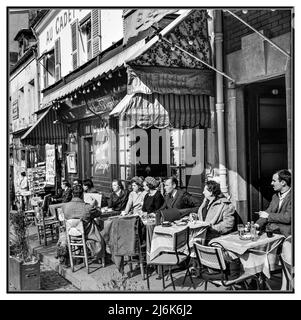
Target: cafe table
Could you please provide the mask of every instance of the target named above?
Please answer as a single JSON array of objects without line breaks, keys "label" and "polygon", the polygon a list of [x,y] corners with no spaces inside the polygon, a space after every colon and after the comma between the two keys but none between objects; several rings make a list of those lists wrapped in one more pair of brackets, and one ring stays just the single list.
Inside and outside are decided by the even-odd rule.
[{"label": "cafe table", "polygon": [[168,227],[160,225],[154,227],[153,233],[151,241],[151,245],[150,249],[148,253],[148,259],[150,262],[159,255],[163,252],[174,252],[173,247],[174,249],[174,235],[178,232],[188,227],[189,227],[189,247],[193,249],[193,244],[195,240],[201,241],[201,244],[205,240],[208,223],[201,221],[189,222],[186,224],[182,224],[181,221],[175,221]]},{"label": "cafe table", "polygon": [[270,278],[270,272],[276,269],[278,265],[277,250],[278,246],[281,244],[285,237],[279,234],[274,234],[271,238],[267,237],[266,233],[261,234],[256,240],[243,240],[239,238],[238,231],[230,234],[215,238],[210,241],[208,245],[215,246],[222,246],[227,252],[231,260],[239,258],[245,272],[253,274],[263,273],[268,278]]}]

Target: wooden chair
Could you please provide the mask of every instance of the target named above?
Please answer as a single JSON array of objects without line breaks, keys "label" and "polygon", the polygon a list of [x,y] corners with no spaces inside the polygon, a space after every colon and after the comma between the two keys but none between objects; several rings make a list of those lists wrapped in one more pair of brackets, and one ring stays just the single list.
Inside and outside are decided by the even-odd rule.
[{"label": "wooden chair", "polygon": [[164,272],[163,267],[165,266],[169,268],[168,274],[171,279],[173,288],[175,291],[175,286],[172,274],[172,266],[178,266],[185,263],[187,267],[186,273],[182,283],[182,288],[184,284],[188,274],[193,287],[194,289],[194,284],[191,273],[189,268],[190,256],[191,253],[189,245],[189,227],[188,227],[174,234],[173,252],[163,252],[157,257],[147,264],[146,268],[147,286],[149,291],[150,289],[148,270],[148,265],[155,265],[161,267],[162,280],[163,290],[165,289],[165,285]]},{"label": "wooden chair", "polygon": [[[288,261],[288,260],[285,253],[284,253],[282,249],[279,255],[279,258],[281,265],[284,278],[282,281],[286,280],[285,281],[284,284],[286,284],[286,290],[293,290],[294,288],[294,272],[293,267],[291,261]],[[281,249],[284,248],[286,244],[290,244],[291,245],[292,238],[293,237],[289,236],[284,241]]]},{"label": "wooden chair", "polygon": [[45,199],[40,207],[37,211],[36,209],[34,218],[35,222],[35,225],[37,228],[39,243],[42,244],[42,240],[44,241],[44,245],[47,246],[47,239],[51,237],[52,241],[56,240],[57,242],[59,238],[59,222],[56,217],[56,216],[45,217],[44,206]]},{"label": "wooden chair", "polygon": [[225,287],[229,287],[233,290],[236,290],[235,285],[240,284],[244,285],[247,290],[248,284],[246,280],[251,279],[255,279],[258,289],[259,285],[258,278],[253,274],[243,273],[238,276],[231,274],[228,263],[224,260],[223,252],[221,247],[217,247],[205,246],[195,242],[194,247],[200,269],[200,276],[205,282],[205,290],[207,290],[208,282],[215,284],[217,283],[222,285]]},{"label": "wooden chair", "polygon": [[74,258],[80,258],[84,260],[84,263],[88,274],[89,272],[88,255],[88,251],[86,243],[84,232],[84,228],[83,223],[81,219],[70,219],[64,221],[66,233],[69,256],[72,272],[74,272]]}]

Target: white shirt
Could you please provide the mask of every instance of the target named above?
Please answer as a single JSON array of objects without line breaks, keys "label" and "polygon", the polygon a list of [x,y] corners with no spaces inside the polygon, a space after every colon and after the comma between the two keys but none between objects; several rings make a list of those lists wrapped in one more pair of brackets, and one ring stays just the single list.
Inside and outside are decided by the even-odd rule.
[{"label": "white shirt", "polygon": [[289,192],[290,192],[291,188],[290,187],[287,191],[281,194],[279,191],[278,195],[279,199],[279,204],[278,208],[280,208],[283,202],[283,201]]}]

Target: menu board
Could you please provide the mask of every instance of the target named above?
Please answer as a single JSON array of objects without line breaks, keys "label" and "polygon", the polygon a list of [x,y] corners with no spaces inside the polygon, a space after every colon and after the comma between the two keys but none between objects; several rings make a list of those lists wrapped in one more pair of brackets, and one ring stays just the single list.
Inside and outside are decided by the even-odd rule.
[{"label": "menu board", "polygon": [[33,168],[28,168],[27,170],[27,174],[29,189],[33,195],[34,194],[43,193],[46,183],[46,167],[45,162],[41,162],[37,164],[37,167]]},{"label": "menu board", "polygon": [[46,161],[46,184],[49,185],[55,185],[56,168],[55,167],[55,145],[47,144],[45,145]]}]

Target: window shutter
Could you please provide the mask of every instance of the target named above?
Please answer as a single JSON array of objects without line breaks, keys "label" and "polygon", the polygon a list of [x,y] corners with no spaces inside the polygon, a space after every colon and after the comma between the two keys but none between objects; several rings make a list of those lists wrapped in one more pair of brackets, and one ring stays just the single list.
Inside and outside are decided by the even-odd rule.
[{"label": "window shutter", "polygon": [[56,81],[60,80],[61,76],[61,49],[60,38],[58,38],[55,42],[55,47],[54,51],[55,59],[55,81]]},{"label": "window shutter", "polygon": [[76,20],[71,26],[72,47],[72,61],[73,69],[76,69],[78,66],[78,20]]},{"label": "window shutter", "polygon": [[47,58],[45,55],[43,58],[43,80],[44,88],[48,87],[47,86],[47,81],[48,77],[47,72]]},{"label": "window shutter", "polygon": [[101,52],[101,10],[95,9],[92,10],[91,18],[92,38],[92,54],[94,58],[97,55]]}]

